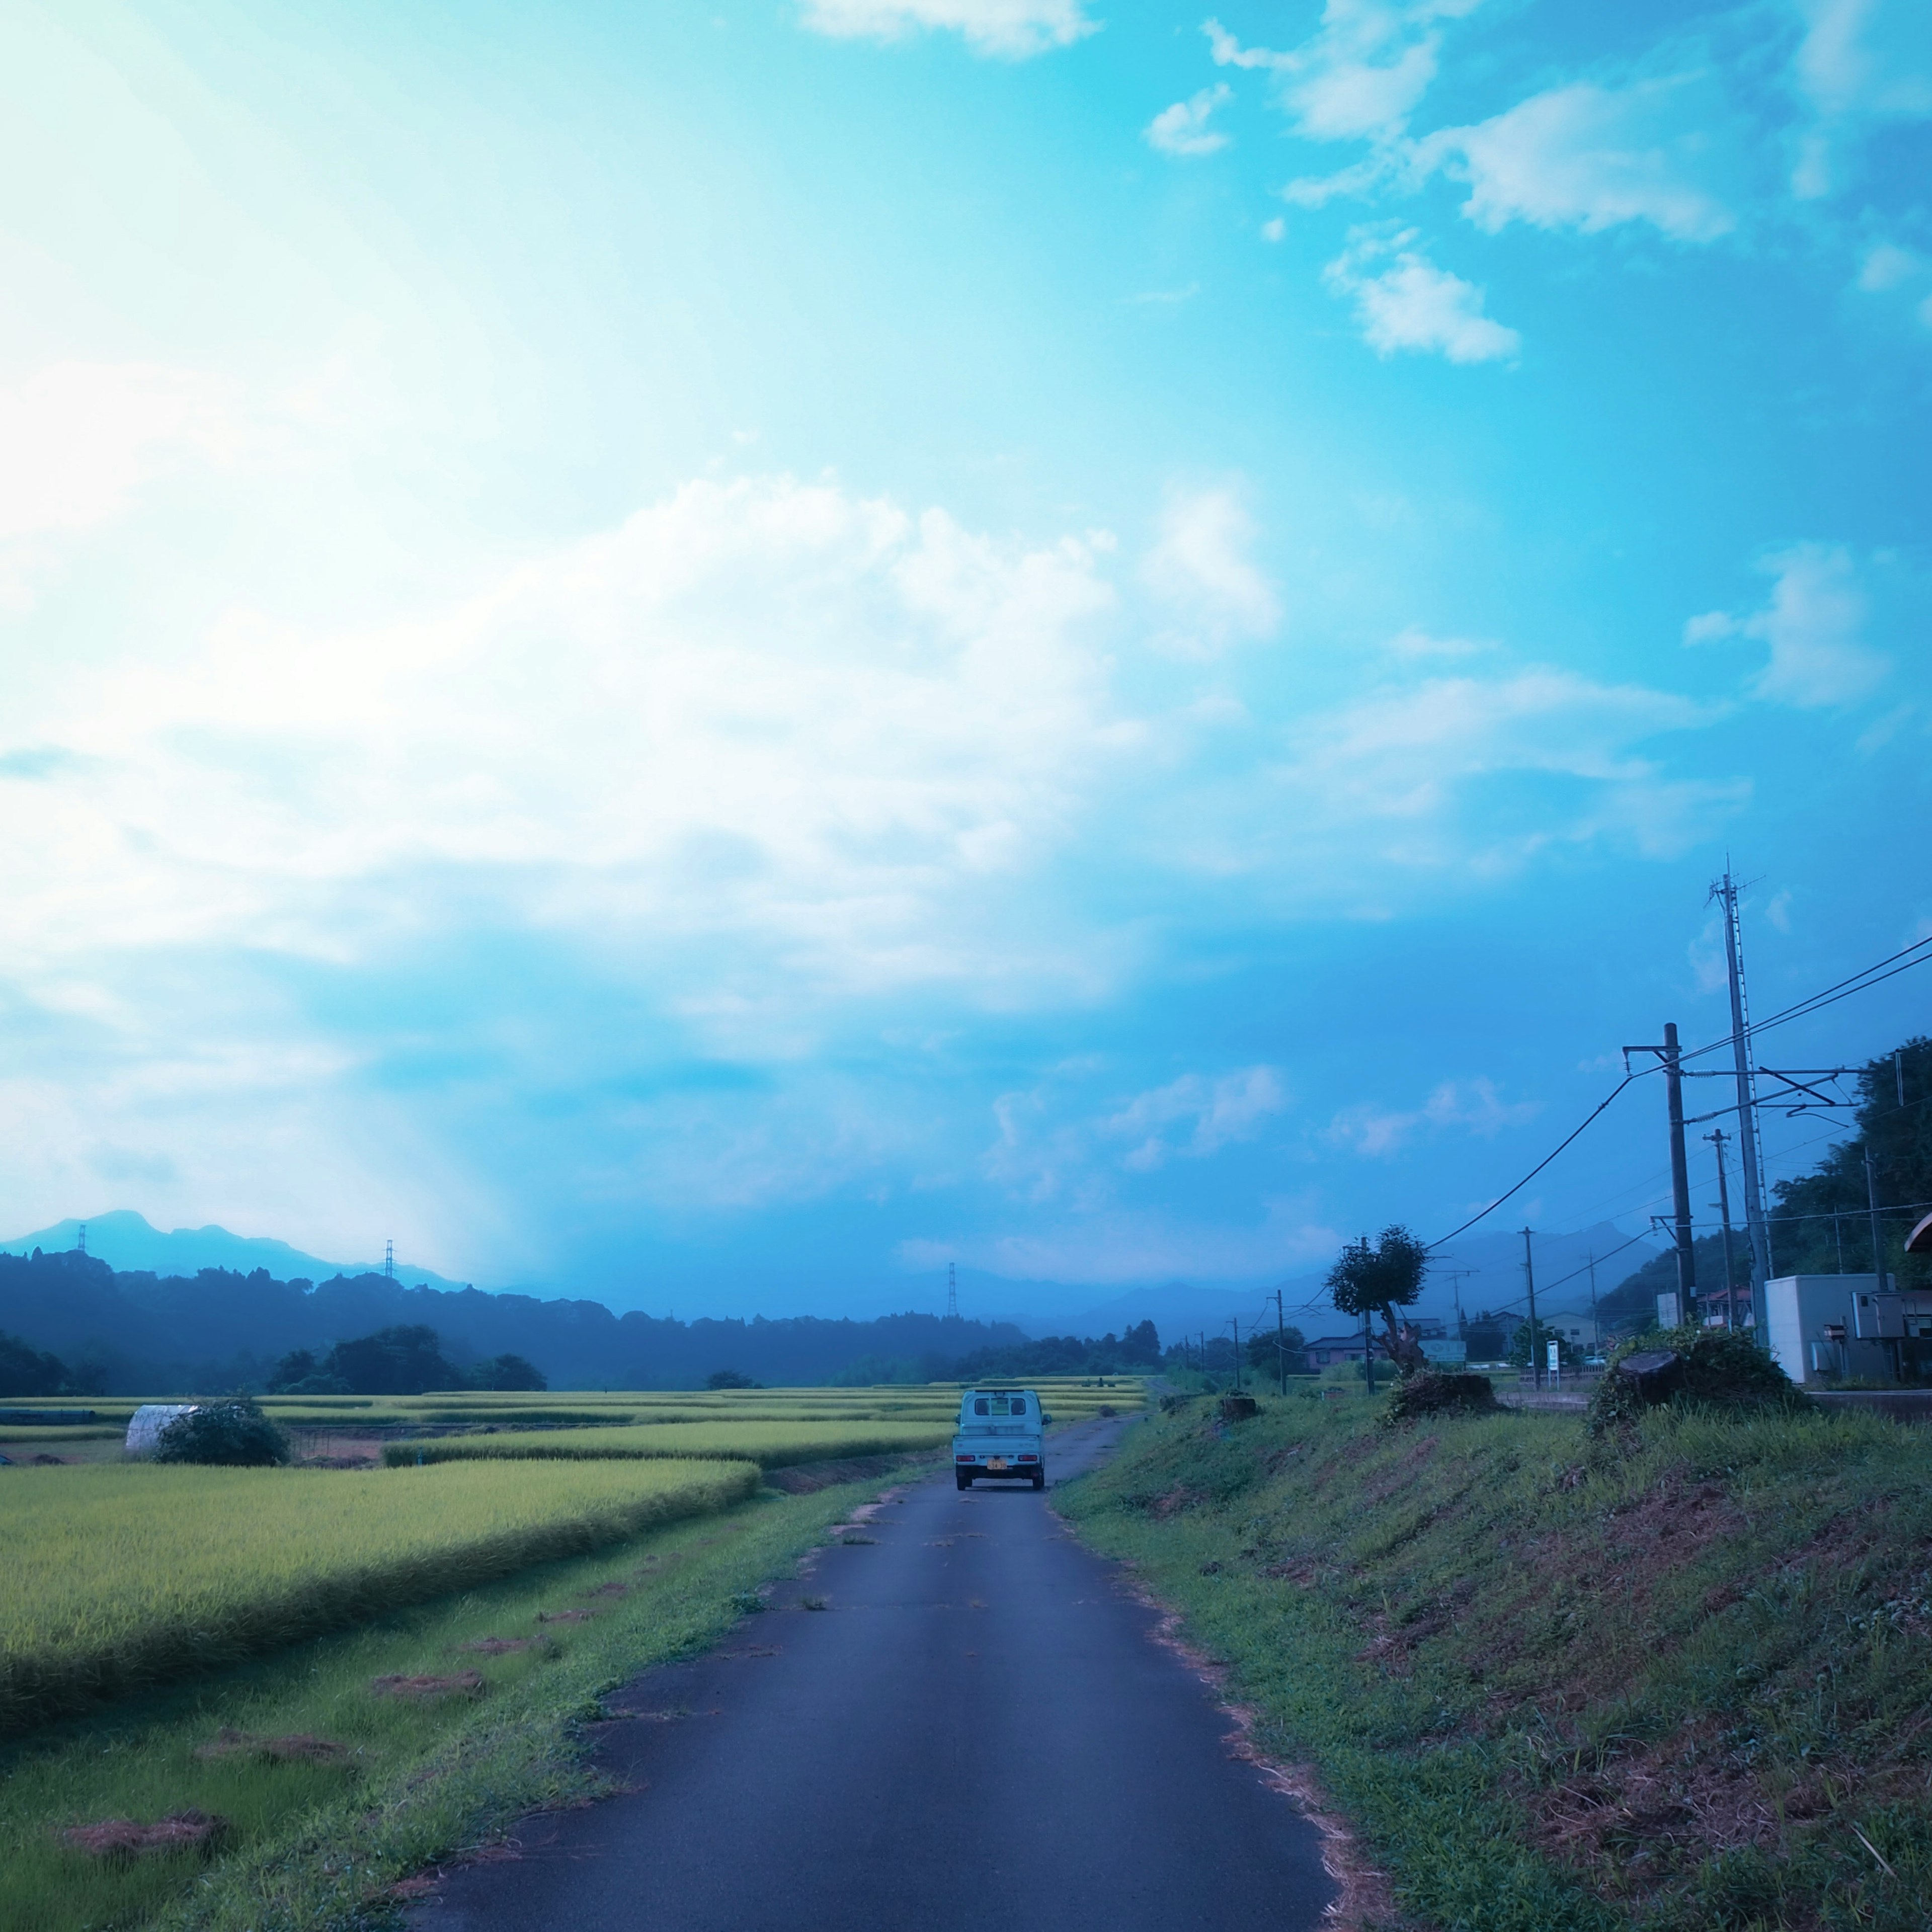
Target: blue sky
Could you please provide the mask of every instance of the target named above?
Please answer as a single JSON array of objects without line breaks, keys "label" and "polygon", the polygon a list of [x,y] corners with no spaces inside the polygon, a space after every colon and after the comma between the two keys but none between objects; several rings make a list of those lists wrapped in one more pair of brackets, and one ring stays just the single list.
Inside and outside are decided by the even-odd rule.
[{"label": "blue sky", "polygon": [[[975,1282],[1256,1283],[1324,1265],[1341,1238],[1396,1218],[1439,1234],[1513,1181],[1607,1090],[1624,1042],[1726,1029],[1708,881],[1736,856],[1757,1008],[1767,1012],[1927,933],[1932,15],[1904,0],[1617,8],[1484,0],[1177,8],[1080,0],[734,0],[695,7],[196,4],[14,8],[0,26],[0,894],[3,1221],[21,1228],[116,1206],[356,1254],[382,1240],[442,1274],[698,1312],[932,1305],[951,1259]],[[1642,1087],[1508,1213],[1544,1228],[1642,1223],[1663,1183],[1661,1100]],[[1785,1062],[1858,1059],[1926,1024],[1910,975],[1779,1040]],[[1814,1157],[1817,1121],[1772,1128],[1774,1173]]]}]

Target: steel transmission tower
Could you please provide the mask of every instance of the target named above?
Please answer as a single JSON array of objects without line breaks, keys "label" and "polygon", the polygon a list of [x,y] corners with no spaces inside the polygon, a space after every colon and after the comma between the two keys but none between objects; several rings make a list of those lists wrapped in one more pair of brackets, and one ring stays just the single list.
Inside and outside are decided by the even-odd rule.
[{"label": "steel transmission tower", "polygon": [[948,1268],[946,1316],[947,1319],[957,1319],[958,1314],[956,1288],[956,1264],[949,1262]]}]

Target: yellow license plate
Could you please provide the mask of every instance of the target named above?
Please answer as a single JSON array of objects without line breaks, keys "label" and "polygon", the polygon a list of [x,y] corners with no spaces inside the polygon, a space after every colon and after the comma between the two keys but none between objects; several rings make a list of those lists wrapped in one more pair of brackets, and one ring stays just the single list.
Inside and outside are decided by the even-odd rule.
[{"label": "yellow license plate", "polygon": [[994,1456],[989,1459],[988,1466],[991,1470],[1005,1470],[1008,1466],[1008,1459],[1004,1456]]}]

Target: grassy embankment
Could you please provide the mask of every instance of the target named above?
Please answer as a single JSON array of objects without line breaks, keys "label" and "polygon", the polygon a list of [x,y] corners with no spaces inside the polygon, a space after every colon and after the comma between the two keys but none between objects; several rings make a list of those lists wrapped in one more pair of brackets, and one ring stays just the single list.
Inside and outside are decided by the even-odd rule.
[{"label": "grassy embankment", "polygon": [[1631,1434],[1592,1441],[1576,1418],[1514,1412],[1378,1430],[1363,1396],[1338,1403],[1292,1394],[1247,1423],[1216,1425],[1200,1403],[1136,1430],[1116,1462],[1063,1492],[1060,1506],[1089,1541],[1135,1564],[1150,1590],[1181,1612],[1192,1640],[1231,1665],[1230,1694],[1255,1708],[1264,1748],[1312,1764],[1418,1918],[1453,1932],[1610,1932],[1610,1928],[1828,1928],[1923,1932],[1932,1888],[1932,1438],[1876,1418],[1800,1416],[1739,1421],[1659,1412]]},{"label": "grassy embankment", "polygon": [[[0,1932],[74,1932],[137,1925],[160,1932],[349,1932],[393,1912],[393,1882],[464,1849],[488,1844],[524,1811],[592,1796],[600,1786],[586,1758],[601,1696],[650,1665],[706,1648],[745,1615],[757,1589],[881,1486],[878,1479],[790,1496],[764,1490],[720,1514],[646,1532],[598,1555],[548,1565],[133,1700],[90,1718],[48,1726],[0,1749]],[[103,1861],[67,1847],[59,1834],[66,1826],[116,1816],[149,1822],[192,1807],[224,1821],[211,1846]],[[424,1699],[374,1695],[375,1678],[474,1670],[484,1680],[477,1690]],[[326,1474],[318,1480],[365,1487],[421,1479],[375,1473]],[[227,1731],[256,1742],[202,1756]],[[591,1620],[538,1622],[538,1615],[582,1608]],[[755,1622],[758,1641],[776,1641],[776,1616]],[[530,1647],[499,1651],[468,1648],[494,1640]],[[304,1754],[304,1739],[341,1748]]]}]

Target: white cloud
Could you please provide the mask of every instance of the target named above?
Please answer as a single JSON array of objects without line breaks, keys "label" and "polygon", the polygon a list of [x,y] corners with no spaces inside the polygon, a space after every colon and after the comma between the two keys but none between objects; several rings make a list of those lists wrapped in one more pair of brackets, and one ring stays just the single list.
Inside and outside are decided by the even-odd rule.
[{"label": "white cloud", "polygon": [[214,384],[192,372],[154,364],[65,362],[47,366],[11,388],[0,391],[0,545],[13,545],[98,526],[123,512],[144,485],[183,461],[222,457],[233,448],[236,435]]},{"label": "white cloud", "polygon": [[1132,1171],[1144,1172],[1161,1166],[1172,1155],[1200,1158],[1211,1155],[1231,1142],[1252,1138],[1265,1120],[1283,1110],[1287,1099],[1277,1070],[1259,1064],[1210,1081],[1194,1074],[1134,1097],[1104,1121],[1101,1131],[1109,1137],[1132,1140],[1135,1144],[1123,1163]]},{"label": "white cloud", "polygon": [[1494,232],[1516,219],[1547,229],[1570,227],[1589,233],[1631,221],[1647,221],[1676,240],[1706,243],[1730,231],[1736,220],[1724,197],[1737,163],[1728,112],[1708,76],[1688,74],[1612,88],[1580,82],[1539,94],[1480,124],[1442,130],[1415,145],[1414,166],[1424,172],[1439,166],[1468,182],[1472,190],[1462,212],[1480,227]]},{"label": "white cloud", "polygon": [[[0,852],[0,889],[14,910],[0,960],[39,980],[67,958],[145,945],[228,944],[346,958],[382,944],[384,931],[438,915],[395,879],[461,871],[518,924],[572,931],[592,949],[658,949],[739,934],[780,981],[884,984],[1035,971],[1054,950],[1050,921],[968,946],[990,880],[1024,874],[1069,836],[1088,782],[1132,742],[1132,728],[1112,715],[1095,624],[1114,602],[1085,542],[1020,550],[973,534],[950,518],[777,478],[688,487],[604,534],[524,566],[446,614],[364,634],[308,634],[236,612],[189,662],[140,662],[110,679],[87,678],[36,725],[38,741],[80,754],[72,770],[12,790],[14,836]],[[698,974],[691,1010],[714,1036],[760,1023],[759,973],[748,958],[728,975]]]},{"label": "white cloud", "polygon": [[1685,630],[1687,644],[1742,637],[1760,640],[1769,646],[1768,661],[1752,683],[1755,695],[1804,709],[1846,704],[1869,695],[1889,674],[1889,661],[1864,642],[1870,604],[1853,559],[1844,547],[1814,542],[1797,544],[1766,557],[1760,567],[1775,580],[1768,606],[1744,619],[1720,610],[1692,619]]},{"label": "white cloud", "polygon": [[1856,286],[1864,292],[1885,292],[1895,289],[1918,274],[1924,264],[1912,250],[1891,244],[1879,244],[1869,250],[1861,267]]},{"label": "white cloud", "polygon": [[1217,489],[1171,494],[1162,514],[1159,536],[1142,569],[1146,584],[1180,616],[1183,629],[1166,635],[1162,642],[1178,655],[1202,658],[1215,656],[1235,640],[1264,638],[1276,629],[1282,614],[1276,588],[1249,556],[1256,531],[1238,496],[1229,490]]},{"label": "white cloud", "polygon": [[1297,132],[1316,140],[1367,138],[1386,141],[1398,136],[1438,72],[1441,36],[1436,23],[1467,16],[1478,0],[1327,0],[1319,28],[1310,39],[1287,52],[1244,46],[1215,20],[1204,25],[1216,64],[1273,73]]},{"label": "white cloud", "polygon": [[[1310,721],[1298,731],[1280,777],[1299,840],[1319,843],[1331,825],[1355,826],[1357,860],[1374,848],[1359,830],[1379,820],[1390,834],[1379,856],[1402,867],[1504,871],[1550,844],[1615,837],[1653,855],[1675,853],[1741,800],[1736,784],[1670,780],[1638,748],[1658,736],[1702,727],[1720,714],[1678,695],[1636,686],[1605,686],[1558,668],[1535,667],[1492,678],[1440,676],[1380,693]],[[1511,815],[1492,828],[1480,810],[1484,786],[1497,779],[1527,772],[1570,782],[1546,792],[1535,822],[1526,830]]]},{"label": "white cloud", "polygon": [[1504,1102],[1490,1079],[1479,1078],[1466,1083],[1448,1082],[1437,1087],[1420,1108],[1407,1112],[1386,1110],[1366,1102],[1337,1114],[1328,1130],[1329,1138],[1368,1158],[1386,1157],[1397,1152],[1418,1133],[1460,1129],[1480,1138],[1490,1138],[1506,1127],[1524,1124],[1541,1111],[1538,1102]]},{"label": "white cloud", "polygon": [[1271,218],[1261,224],[1260,232],[1264,239],[1272,244],[1280,244],[1286,237],[1286,223],[1281,217]]},{"label": "white cloud", "polygon": [[1388,640],[1385,648],[1392,656],[1406,661],[1464,658],[1496,650],[1494,643],[1455,637],[1437,637],[1415,626],[1408,626]]},{"label": "white cloud", "polygon": [[1454,363],[1467,364],[1513,358],[1520,349],[1520,334],[1484,314],[1485,293],[1476,286],[1437,267],[1412,244],[1417,238],[1412,230],[1387,238],[1358,230],[1351,236],[1349,248],[1324,271],[1324,279],[1334,292],[1352,296],[1366,340],[1383,356],[1401,351],[1441,353]]},{"label": "white cloud", "polygon": [[1228,146],[1231,136],[1208,125],[1215,111],[1232,98],[1232,88],[1222,83],[1198,92],[1188,100],[1175,103],[1156,115],[1144,131],[1144,138],[1157,150],[1175,157],[1198,157],[1217,152]]},{"label": "white cloud", "polygon": [[1798,0],[1798,10],[1808,26],[1793,65],[1798,82],[1817,107],[1828,115],[1909,118],[1932,116],[1932,26],[1922,0]]},{"label": "white cloud", "polygon": [[1792,178],[1792,190],[1802,200],[1828,196],[1843,184],[1844,158],[1876,123],[1932,116],[1932,19],[1921,0],[1796,0],[1796,10],[1807,26],[1793,62],[1793,79],[1813,110],[1812,124],[1800,134]]},{"label": "white cloud", "polygon": [[1082,0],[804,0],[803,23],[809,28],[832,37],[892,40],[920,29],[957,32],[976,53],[1022,59],[1070,44],[1099,30],[1099,23],[1086,15]]}]

